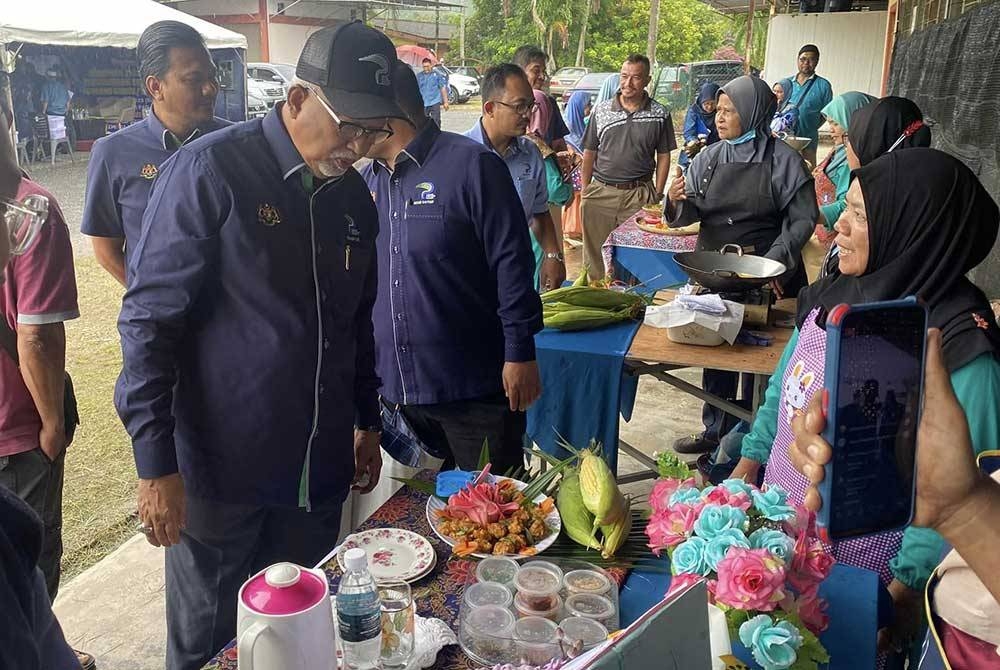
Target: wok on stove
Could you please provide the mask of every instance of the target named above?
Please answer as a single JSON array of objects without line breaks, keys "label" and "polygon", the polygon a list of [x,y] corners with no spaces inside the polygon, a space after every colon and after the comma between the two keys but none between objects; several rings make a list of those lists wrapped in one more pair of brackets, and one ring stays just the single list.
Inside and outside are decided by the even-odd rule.
[{"label": "wok on stove", "polygon": [[676,263],[689,277],[692,281],[708,289],[718,292],[738,292],[761,286],[783,275],[787,270],[786,266],[774,260],[754,255],[744,255],[742,248],[737,245],[731,244],[723,246],[719,252],[702,251],[679,253],[674,256]]}]

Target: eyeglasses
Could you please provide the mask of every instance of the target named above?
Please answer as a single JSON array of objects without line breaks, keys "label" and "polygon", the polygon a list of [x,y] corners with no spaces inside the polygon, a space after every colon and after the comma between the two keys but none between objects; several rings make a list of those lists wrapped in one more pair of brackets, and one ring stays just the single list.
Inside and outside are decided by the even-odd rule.
[{"label": "eyeglasses", "polygon": [[499,100],[495,100],[496,103],[504,106],[514,111],[518,116],[529,116],[537,107],[537,103],[533,101],[529,103],[521,103],[516,105],[503,102]]},{"label": "eyeglasses", "polygon": [[26,252],[34,240],[48,216],[49,206],[49,201],[47,197],[39,195],[29,195],[19,202],[4,198],[0,198],[4,212],[4,221],[10,242],[11,255],[20,255]]},{"label": "eyeglasses", "polygon": [[310,89],[317,99],[333,119],[337,125],[341,137],[348,141],[353,141],[365,137],[370,138],[374,144],[379,144],[387,140],[393,135],[393,131],[387,128],[375,129],[366,128],[355,123],[342,121],[332,108],[323,98],[318,91]]}]

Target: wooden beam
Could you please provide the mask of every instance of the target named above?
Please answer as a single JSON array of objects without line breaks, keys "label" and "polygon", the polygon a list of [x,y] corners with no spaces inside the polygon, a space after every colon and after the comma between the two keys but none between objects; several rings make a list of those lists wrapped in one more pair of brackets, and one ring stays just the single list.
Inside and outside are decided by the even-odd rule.
[{"label": "wooden beam", "polygon": [[885,97],[888,93],[888,86],[892,60],[897,28],[897,22],[899,5],[898,0],[890,0],[888,6],[887,21],[883,59],[883,63],[880,93],[880,97]]},{"label": "wooden beam", "polygon": [[315,26],[319,27],[332,26],[342,22],[342,20],[332,19],[327,19],[316,17],[294,16],[289,16],[281,14],[270,17],[270,23],[275,24],[297,25],[304,26]]},{"label": "wooden beam", "polygon": [[268,5],[268,0],[259,0],[258,18],[259,22],[260,38],[260,47],[261,51],[260,58],[262,62],[269,62],[270,58],[269,51],[269,23],[270,19]]},{"label": "wooden beam", "polygon": [[217,25],[237,25],[258,24],[260,19],[258,14],[223,14],[195,15],[201,19]]}]

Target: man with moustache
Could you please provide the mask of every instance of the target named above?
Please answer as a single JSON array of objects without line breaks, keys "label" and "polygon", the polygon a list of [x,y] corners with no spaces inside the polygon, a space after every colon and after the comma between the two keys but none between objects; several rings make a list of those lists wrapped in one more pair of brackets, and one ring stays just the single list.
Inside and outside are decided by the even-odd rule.
[{"label": "man with moustache", "polygon": [[235,635],[238,587],[252,574],[280,560],[312,566],[337,542],[343,500],[352,488],[366,494],[376,486],[380,469],[380,422],[371,317],[377,286],[375,246],[379,222],[369,192],[352,164],[390,134],[387,118],[406,118],[393,99],[391,72],[397,57],[388,37],[356,21],[322,29],[307,38],[287,100],[262,119],[232,126],[183,146],[160,169],[129,264],[129,284],[119,321],[124,367],[116,388],[116,406],[131,437],[139,478],[138,513],[149,542],[166,550],[167,670],[196,670]]}]

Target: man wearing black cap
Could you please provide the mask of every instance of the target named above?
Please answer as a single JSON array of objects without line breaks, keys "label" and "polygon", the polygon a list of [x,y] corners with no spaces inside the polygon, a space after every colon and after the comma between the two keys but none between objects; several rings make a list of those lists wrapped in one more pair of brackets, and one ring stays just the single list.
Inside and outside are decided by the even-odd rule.
[{"label": "man wearing black cap", "polygon": [[782,88],[790,92],[780,108],[779,113],[793,106],[798,108],[798,120],[794,135],[811,138],[811,142],[802,152],[803,157],[812,165],[816,165],[816,156],[818,145],[818,130],[823,122],[821,111],[833,98],[831,82],[816,74],[820,53],[816,45],[806,44],[799,51],[797,61],[798,71],[797,75],[784,79]]},{"label": "man wearing black cap", "polygon": [[220,130],[183,146],[161,166],[129,264],[130,280],[119,321],[124,366],[116,388],[116,406],[130,435],[139,477],[138,514],[148,541],[166,550],[167,669],[195,670],[235,635],[238,589],[249,576],[279,561],[312,567],[337,541],[342,504],[351,488],[366,493],[376,486],[381,465],[379,438],[381,429],[371,317],[378,279],[374,247],[379,223],[369,191],[351,164],[390,135],[387,118],[406,118],[395,103],[390,79],[396,51],[386,36],[355,21],[312,33],[305,44],[288,97],[265,118]]}]

